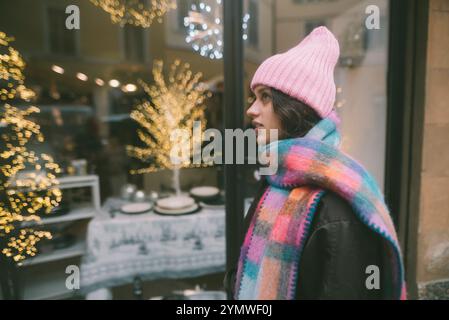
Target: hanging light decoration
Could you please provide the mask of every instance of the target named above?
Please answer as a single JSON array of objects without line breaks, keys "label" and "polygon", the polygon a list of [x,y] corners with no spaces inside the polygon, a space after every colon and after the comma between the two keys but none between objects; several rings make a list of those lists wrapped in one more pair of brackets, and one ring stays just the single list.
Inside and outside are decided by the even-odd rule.
[{"label": "hanging light decoration", "polygon": [[162,18],[169,10],[177,8],[176,4],[176,0],[89,0],[94,4],[110,14],[113,23],[117,23],[123,26],[127,24],[148,28],[155,20],[160,23],[162,22]]},{"label": "hanging light decoration", "polygon": [[[188,34],[185,39],[187,43],[191,44],[193,49],[201,54],[201,56],[210,58],[211,59],[223,59],[223,42],[222,5],[222,0],[203,0],[205,1],[198,4],[192,4],[189,16],[184,18],[184,24],[187,29]],[[248,35],[248,24],[250,17],[249,13],[244,15],[243,22],[243,39],[247,41]]]}]

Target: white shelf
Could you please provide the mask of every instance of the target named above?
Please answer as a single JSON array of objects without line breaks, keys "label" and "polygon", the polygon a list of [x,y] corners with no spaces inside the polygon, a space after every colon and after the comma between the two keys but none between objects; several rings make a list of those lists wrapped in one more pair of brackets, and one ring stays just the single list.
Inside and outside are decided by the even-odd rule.
[{"label": "white shelf", "polygon": [[45,263],[76,257],[81,256],[85,253],[86,249],[86,245],[85,241],[81,240],[76,243],[72,246],[67,248],[62,249],[58,249],[47,253],[39,254],[35,257],[27,259],[22,263],[22,267],[23,267]]},{"label": "white shelf", "polygon": [[22,226],[24,227],[45,225],[73,221],[93,218],[95,216],[96,212],[95,208],[91,206],[86,205],[72,210],[67,214],[61,216],[53,217],[49,213],[48,217],[43,218],[39,221],[35,221],[23,222]]},{"label": "white shelf", "polygon": [[56,299],[60,299],[69,298],[75,295],[76,291],[68,290],[65,283],[68,275],[64,273],[64,269],[62,272],[39,272],[39,274],[33,272],[29,272],[26,276],[24,280],[27,284],[24,290],[23,295],[23,300],[35,300]]},{"label": "white shelf", "polygon": [[94,175],[87,175],[85,176],[68,176],[58,177],[59,184],[54,187],[61,189],[74,188],[86,187],[91,186],[98,182],[98,176]]}]

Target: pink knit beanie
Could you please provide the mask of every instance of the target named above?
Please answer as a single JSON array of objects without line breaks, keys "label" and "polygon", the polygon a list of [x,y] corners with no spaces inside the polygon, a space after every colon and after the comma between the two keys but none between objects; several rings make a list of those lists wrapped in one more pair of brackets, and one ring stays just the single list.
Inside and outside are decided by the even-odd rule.
[{"label": "pink knit beanie", "polygon": [[253,91],[257,85],[263,85],[274,88],[284,93],[301,101],[311,107],[323,118],[330,116],[333,110],[336,94],[336,88],[334,80],[334,69],[339,57],[339,45],[337,39],[324,25],[316,28],[304,39],[295,47],[284,53],[275,55],[269,58],[262,63],[257,70],[252,80],[251,87]]}]

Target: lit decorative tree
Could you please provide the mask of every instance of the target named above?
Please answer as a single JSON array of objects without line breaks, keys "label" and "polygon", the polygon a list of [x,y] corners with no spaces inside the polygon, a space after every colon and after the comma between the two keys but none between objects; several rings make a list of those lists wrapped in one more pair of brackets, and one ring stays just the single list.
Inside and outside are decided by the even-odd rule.
[{"label": "lit decorative tree", "polygon": [[[37,251],[36,244],[43,238],[51,238],[51,233],[30,228],[28,222],[39,221],[41,213],[50,213],[54,207],[58,205],[61,200],[61,192],[57,187],[58,182],[55,175],[61,171],[50,155],[37,153],[29,150],[29,147],[44,140],[39,125],[28,119],[29,115],[40,110],[36,107],[31,107],[26,110],[22,110],[4,102],[0,109],[0,134],[1,138],[0,159],[0,260],[4,266],[11,258],[14,262],[19,262],[30,256],[36,255]],[[23,72],[25,64],[19,53],[8,44],[13,40],[0,31],[0,89],[2,100],[17,98],[30,98],[34,93],[25,87]]]},{"label": "lit decorative tree", "polygon": [[[173,186],[178,196],[180,192],[179,172],[181,168],[206,166],[203,164],[194,165],[190,157],[185,157],[173,164],[173,149],[180,150],[180,154],[193,154],[194,150],[199,150],[202,139],[192,139],[194,122],[198,120],[201,124],[201,134],[203,133],[206,125],[204,113],[205,106],[204,101],[211,94],[206,92],[205,84],[199,83],[202,73],[193,74],[188,63],[183,64],[177,59],[171,66],[167,83],[163,75],[163,61],[156,61],[153,68],[154,85],[149,86],[141,80],[140,82],[149,99],[139,104],[131,114],[131,118],[138,122],[142,128],[137,133],[144,147],[128,146],[127,150],[129,155],[143,161],[152,163],[147,168],[131,171],[132,175],[153,172],[163,169],[173,170]],[[170,139],[172,133],[176,131],[185,133],[181,140]]]},{"label": "lit decorative tree", "polygon": [[2,253],[8,257],[12,257],[14,261],[18,262],[29,256],[34,256],[37,251],[35,244],[43,238],[51,238],[51,233],[43,231],[36,231],[30,228],[20,226],[23,222],[40,221],[39,213],[50,213],[53,208],[58,205],[61,200],[61,192],[58,188],[54,188],[58,183],[55,175],[60,172],[58,165],[54,163],[52,157],[46,154],[37,154],[27,149],[32,140],[43,142],[43,137],[37,124],[25,118],[32,113],[40,111],[35,107],[31,107],[26,110],[20,110],[5,103],[0,119],[0,123],[6,132],[2,132],[1,137],[5,144],[5,147],[0,154],[0,200],[0,234],[3,239]]},{"label": "lit decorative tree", "polygon": [[172,9],[176,9],[176,0],[149,0],[147,4],[145,0],[89,0],[95,5],[101,8],[105,11],[110,14],[112,22],[120,24],[122,26],[129,24],[146,28],[151,26],[151,25],[155,19],[160,23],[166,12]]}]

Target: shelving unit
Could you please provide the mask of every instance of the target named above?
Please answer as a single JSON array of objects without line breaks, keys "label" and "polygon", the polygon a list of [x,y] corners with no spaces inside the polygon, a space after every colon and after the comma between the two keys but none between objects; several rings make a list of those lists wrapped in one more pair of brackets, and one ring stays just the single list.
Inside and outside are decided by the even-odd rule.
[{"label": "shelving unit", "polygon": [[93,206],[85,205],[80,205],[80,207],[72,210],[67,214],[59,217],[51,217],[51,215],[45,218],[43,218],[38,222],[32,221],[23,223],[22,226],[26,227],[47,225],[65,222],[87,219],[95,217],[95,209]]},{"label": "shelving unit", "polygon": [[73,246],[68,248],[60,249],[55,250],[49,253],[44,253],[40,254],[33,258],[27,259],[21,266],[28,266],[57,261],[70,258],[81,256],[85,253],[86,246],[85,239],[77,241]]},{"label": "shelving unit", "polygon": [[58,267],[53,267],[54,271],[50,272],[45,271],[46,266],[42,265],[37,266],[33,268],[38,268],[38,272],[34,272],[29,270],[25,270],[21,280],[26,284],[26,290],[23,291],[22,299],[29,300],[65,299],[75,296],[76,292],[70,290],[66,288],[65,283],[67,277],[64,266],[61,262],[54,262]]},{"label": "shelving unit", "polygon": [[[17,272],[19,272],[20,282],[19,286],[23,299],[37,300],[42,299],[59,299],[70,298],[77,293],[66,288],[65,282],[68,276],[65,272],[66,266],[75,264],[79,266],[79,260],[86,252],[86,234],[77,234],[77,240],[71,247],[44,252],[32,258],[28,258],[18,267]],[[99,180],[97,175],[90,175],[86,176],[71,176],[59,178],[59,189],[91,188],[91,201],[88,203],[83,203],[79,204],[67,214],[60,216],[51,217],[51,214],[47,217],[42,218],[40,222],[24,222],[22,226],[42,226],[55,225],[70,222],[80,221],[87,222],[100,212],[100,203]]]}]

